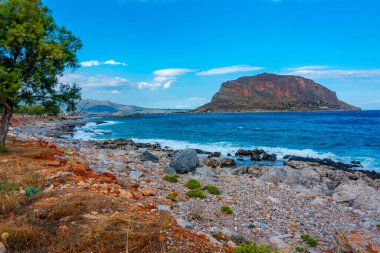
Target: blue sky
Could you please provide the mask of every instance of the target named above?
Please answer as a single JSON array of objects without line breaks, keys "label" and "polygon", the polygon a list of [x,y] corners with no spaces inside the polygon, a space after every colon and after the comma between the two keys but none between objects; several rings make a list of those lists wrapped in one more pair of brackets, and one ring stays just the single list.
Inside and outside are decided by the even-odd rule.
[{"label": "blue sky", "polygon": [[222,82],[244,76],[267,72],[286,74],[295,74],[311,78],[337,92],[340,99],[366,109],[380,109],[380,1],[375,0],[177,0],[47,0],[43,1],[52,11],[57,23],[66,26],[82,39],[84,45],[78,56],[83,66],[74,72],[67,72],[62,81],[77,82],[83,87],[83,98],[105,99],[120,103],[159,108],[194,108],[209,101]]}]

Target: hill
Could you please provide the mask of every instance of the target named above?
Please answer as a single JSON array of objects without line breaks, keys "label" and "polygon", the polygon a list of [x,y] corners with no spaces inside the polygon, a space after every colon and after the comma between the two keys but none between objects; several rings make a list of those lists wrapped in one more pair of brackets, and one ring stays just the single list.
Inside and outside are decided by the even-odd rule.
[{"label": "hill", "polygon": [[196,109],[196,112],[245,112],[268,111],[315,111],[338,110],[360,110],[360,108],[350,105],[338,99],[336,93],[310,79],[298,76],[265,73],[254,76],[242,77],[241,78],[223,83],[219,91],[213,97],[211,102]]},{"label": "hill", "polygon": [[82,110],[83,113],[92,114],[111,114],[116,115],[114,114],[121,115],[140,114],[161,113],[171,113],[180,111],[181,110],[167,109],[153,109],[140,107],[132,105],[126,105],[114,103],[106,100],[83,99],[77,104],[78,111]]}]

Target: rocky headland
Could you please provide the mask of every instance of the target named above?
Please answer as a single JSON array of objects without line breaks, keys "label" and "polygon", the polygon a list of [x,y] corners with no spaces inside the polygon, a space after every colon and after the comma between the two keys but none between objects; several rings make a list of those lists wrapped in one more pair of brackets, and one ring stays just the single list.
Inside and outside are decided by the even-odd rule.
[{"label": "rocky headland", "polygon": [[[130,207],[142,207],[147,211],[146,215],[165,214],[171,217],[176,222],[159,233],[162,237],[162,248],[176,252],[234,252],[235,246],[245,242],[254,242],[261,245],[268,245],[281,252],[380,252],[380,180],[376,172],[358,171],[360,164],[354,161],[350,164],[343,165],[338,163],[289,157],[282,166],[237,166],[235,160],[229,156],[224,157],[220,153],[189,149],[179,150],[171,150],[163,148],[156,144],[135,143],[131,140],[81,141],[68,138],[77,124],[82,125],[83,121],[66,121],[44,122],[15,126],[11,135],[19,140],[34,141],[42,148],[59,148],[67,151],[55,154],[55,158],[74,164],[80,162],[93,175],[112,178],[108,180],[100,180],[93,176],[86,177],[82,170],[73,169],[64,162],[52,164],[38,174],[52,181],[62,180],[63,183],[44,186],[42,191],[58,193],[72,189],[108,195]],[[255,160],[276,160],[276,155],[267,153],[263,150],[238,150],[235,155]],[[117,217],[123,212],[119,210],[110,214],[90,213],[86,215],[95,222],[103,216]],[[173,234],[173,228],[178,228],[178,232]],[[183,233],[182,241],[177,237]]]},{"label": "rocky headland", "polygon": [[242,77],[222,84],[220,89],[213,97],[211,102],[196,109],[195,112],[203,113],[218,112],[249,112],[272,111],[320,111],[343,110],[360,110],[360,108],[350,105],[338,99],[336,93],[310,79],[298,76],[286,75],[280,75],[268,73],[265,73],[253,76]]}]

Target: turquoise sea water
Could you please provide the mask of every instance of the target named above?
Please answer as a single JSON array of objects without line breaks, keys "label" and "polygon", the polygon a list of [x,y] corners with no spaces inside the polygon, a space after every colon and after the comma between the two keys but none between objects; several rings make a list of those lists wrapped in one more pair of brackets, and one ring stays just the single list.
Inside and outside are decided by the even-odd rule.
[{"label": "turquoise sea water", "polygon": [[[175,149],[189,147],[198,148],[208,151],[219,151],[223,154],[233,153],[240,148],[250,149],[262,148],[268,152],[277,154],[280,159],[285,155],[295,155],[319,158],[330,158],[337,161],[348,162],[359,160],[365,168],[380,171],[380,111],[355,111],[353,112],[310,112],[278,113],[222,114],[171,114],[145,115],[130,117],[93,118],[87,119],[89,123],[77,131],[74,137],[78,139],[102,139],[131,138],[138,142],[160,143],[162,147],[166,146]],[[103,120],[102,124],[96,123]]]}]

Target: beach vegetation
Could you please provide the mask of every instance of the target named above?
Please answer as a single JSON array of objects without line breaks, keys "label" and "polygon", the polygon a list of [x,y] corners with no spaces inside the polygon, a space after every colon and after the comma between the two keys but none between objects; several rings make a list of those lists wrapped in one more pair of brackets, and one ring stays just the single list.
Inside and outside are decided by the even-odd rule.
[{"label": "beach vegetation", "polygon": [[40,190],[32,186],[28,186],[25,188],[25,192],[26,196],[31,196],[36,194],[40,192]]},{"label": "beach vegetation", "polygon": [[258,245],[255,243],[244,243],[240,244],[236,247],[235,247],[233,252],[236,253],[276,253],[276,251],[272,249],[269,245]]},{"label": "beach vegetation", "polygon": [[0,106],[2,113],[0,128],[0,145],[4,146],[11,119],[18,105],[39,105],[50,110],[55,111],[62,106],[68,111],[74,111],[77,103],[80,98],[80,87],[76,84],[61,83],[58,78],[63,75],[64,71],[69,69],[73,70],[79,67],[78,60],[76,55],[82,46],[81,40],[64,27],[56,24],[52,16],[52,12],[45,6],[42,0],[8,0],[1,1],[0,8],[0,88]]},{"label": "beach vegetation", "polygon": [[206,198],[206,197],[205,193],[199,188],[195,188],[197,189],[193,189],[187,192],[186,195],[186,196],[194,198],[202,198],[200,199]]},{"label": "beach vegetation", "polygon": [[190,179],[190,181],[189,179],[185,186],[190,189],[197,189],[201,187],[201,186],[200,182],[194,179]]},{"label": "beach vegetation", "polygon": [[306,232],[307,233],[302,233],[301,238],[304,242],[306,242],[309,246],[314,247],[318,246],[317,245],[317,240],[318,242],[317,238],[313,238],[310,234]]},{"label": "beach vegetation", "polygon": [[14,183],[0,183],[0,194],[4,192],[6,192],[17,191],[21,189],[21,186],[18,185]]},{"label": "beach vegetation", "polygon": [[5,154],[5,153],[9,153],[9,149],[3,145],[0,144],[0,153]]},{"label": "beach vegetation", "polygon": [[233,210],[230,206],[224,205],[221,207],[221,211],[224,213],[231,215],[233,214]]},{"label": "beach vegetation", "polygon": [[210,185],[208,186],[203,187],[203,190],[207,190],[210,194],[216,195],[220,195],[221,193],[218,187]]},{"label": "beach vegetation", "polygon": [[168,194],[170,195],[166,196],[166,199],[173,200],[171,201],[177,202],[177,196],[173,194]]},{"label": "beach vegetation", "polygon": [[164,180],[169,182],[176,183],[178,182],[179,175],[166,175],[165,177],[164,175]]},{"label": "beach vegetation", "polygon": [[246,238],[242,235],[238,234],[233,234],[230,239],[236,244],[239,245],[243,243],[246,243],[247,242]]}]

